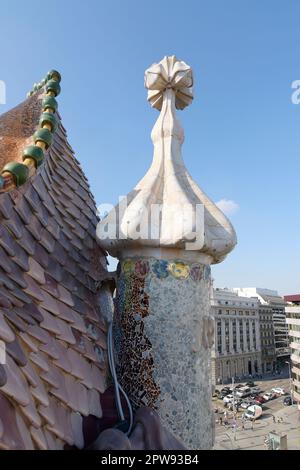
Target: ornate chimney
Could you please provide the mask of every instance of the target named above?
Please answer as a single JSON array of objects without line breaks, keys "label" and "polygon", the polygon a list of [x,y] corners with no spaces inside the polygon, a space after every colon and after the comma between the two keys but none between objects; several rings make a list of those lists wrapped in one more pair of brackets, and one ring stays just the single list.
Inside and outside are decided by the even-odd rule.
[{"label": "ornate chimney", "polygon": [[195,183],[186,169],[181,154],[184,132],[176,116],[176,109],[183,109],[192,102],[193,75],[190,66],[171,55],[145,71],[145,86],[148,90],[148,102],[161,112],[151,134],[154,146],[153,162],[147,173],[134,189],[98,226],[97,233],[100,243],[111,255],[119,258],[116,306],[114,322],[114,341],[119,381],[135,406],[149,406],[157,410],[164,424],[191,449],[207,449],[212,446],[214,421],[211,409],[211,392],[210,349],[214,339],[213,321],[210,315],[210,264],[221,262],[236,244],[235,231],[226,217]]}]

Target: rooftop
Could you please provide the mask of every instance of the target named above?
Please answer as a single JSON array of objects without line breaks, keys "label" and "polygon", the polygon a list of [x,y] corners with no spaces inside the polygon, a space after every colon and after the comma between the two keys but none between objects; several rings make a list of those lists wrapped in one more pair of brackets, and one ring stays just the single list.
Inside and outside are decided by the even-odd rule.
[{"label": "rooftop", "polygon": [[300,303],[300,294],[294,294],[292,295],[288,295],[284,296],[284,300],[287,302],[295,303],[297,303],[295,304]]}]

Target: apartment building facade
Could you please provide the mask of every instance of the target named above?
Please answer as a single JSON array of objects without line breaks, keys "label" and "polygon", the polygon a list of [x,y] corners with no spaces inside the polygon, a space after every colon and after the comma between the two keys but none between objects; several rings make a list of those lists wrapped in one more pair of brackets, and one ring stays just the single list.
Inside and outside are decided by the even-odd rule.
[{"label": "apartment building facade", "polygon": [[[276,368],[280,368],[285,362],[289,358],[290,352],[288,336],[288,327],[286,321],[285,302],[284,298],[280,296],[276,290],[264,289],[255,287],[253,288],[235,288],[232,290],[240,295],[252,298],[255,297],[259,300],[261,312],[262,311],[267,308],[272,310],[273,333],[274,337],[275,346]],[[269,344],[270,361],[271,361],[272,351],[272,344]],[[271,326],[270,328],[270,337],[271,335]],[[270,314],[266,316],[270,318]]]},{"label": "apartment building facade", "polygon": [[292,295],[286,296],[284,298],[287,304],[285,309],[286,313],[286,319],[289,330],[289,343],[291,350],[291,369],[292,385],[293,395],[294,399],[298,402],[298,406],[300,410],[300,294],[296,295]]},{"label": "apartment building facade", "polygon": [[250,299],[247,297],[241,297],[236,293],[228,289],[218,289],[213,289],[211,304],[211,312],[215,321],[215,342],[212,353],[212,378],[214,384],[224,383],[232,379],[232,377],[238,378],[247,377],[262,373],[260,329],[259,320],[258,302],[257,298]]}]

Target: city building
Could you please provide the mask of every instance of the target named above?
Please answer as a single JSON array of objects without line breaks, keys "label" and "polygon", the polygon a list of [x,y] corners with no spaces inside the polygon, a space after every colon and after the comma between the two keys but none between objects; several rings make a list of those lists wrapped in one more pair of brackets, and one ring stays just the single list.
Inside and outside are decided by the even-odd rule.
[{"label": "city building", "polygon": [[[272,312],[273,330],[275,342],[275,347],[276,367],[280,369],[284,366],[285,361],[289,358],[290,352],[288,337],[288,328],[286,322],[285,303],[284,299],[280,296],[276,290],[257,288],[238,288],[232,289],[240,295],[252,298],[257,297],[261,305],[260,308],[267,307],[271,308]],[[272,344],[269,344],[270,348],[270,359],[272,355]]]},{"label": "city building", "polygon": [[260,327],[261,349],[262,373],[264,374],[273,373],[276,369],[276,360],[275,337],[274,332],[273,313],[272,308],[269,304],[265,305],[259,302],[258,306],[259,310],[259,323]]},{"label": "city building", "polygon": [[300,294],[297,295],[289,295],[284,297],[284,299],[287,303],[285,310],[286,312],[286,319],[289,330],[289,337],[291,352],[291,360],[292,366],[290,371],[292,380],[293,396],[295,400],[297,400],[300,409]]},{"label": "city building", "polygon": [[212,353],[212,375],[214,384],[222,383],[231,380],[233,377],[238,378],[251,376],[262,373],[261,362],[261,352],[260,331],[258,307],[258,298],[241,297],[236,293],[228,289],[217,289],[213,290],[211,302],[211,312],[215,321],[215,341]]}]

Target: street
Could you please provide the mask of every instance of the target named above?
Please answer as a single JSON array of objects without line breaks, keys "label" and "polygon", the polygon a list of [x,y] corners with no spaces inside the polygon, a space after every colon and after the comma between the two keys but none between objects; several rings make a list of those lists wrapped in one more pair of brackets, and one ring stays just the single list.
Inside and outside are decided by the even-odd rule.
[{"label": "street", "polygon": [[[262,405],[263,411],[263,415],[252,424],[250,421],[246,421],[243,430],[241,417],[245,409],[237,412],[236,429],[234,429],[235,420],[232,412],[228,412],[228,426],[220,425],[217,421],[215,431],[215,443],[214,450],[227,450],[232,449],[247,450],[267,450],[264,441],[269,432],[275,432],[280,435],[287,434],[288,450],[300,450],[300,417],[297,405],[287,406],[283,405],[283,397],[278,397]],[[285,378],[277,378],[270,380],[255,381],[255,384],[260,387],[262,392],[270,391],[274,387],[283,387],[288,393],[289,389],[289,379]],[[213,408],[225,411],[222,401],[213,399]],[[218,420],[218,414],[215,412],[216,420]]]}]

